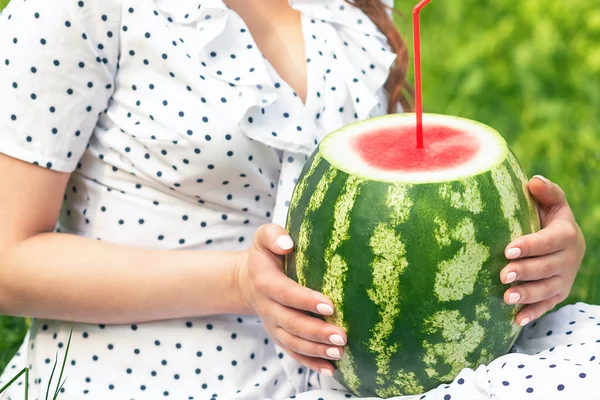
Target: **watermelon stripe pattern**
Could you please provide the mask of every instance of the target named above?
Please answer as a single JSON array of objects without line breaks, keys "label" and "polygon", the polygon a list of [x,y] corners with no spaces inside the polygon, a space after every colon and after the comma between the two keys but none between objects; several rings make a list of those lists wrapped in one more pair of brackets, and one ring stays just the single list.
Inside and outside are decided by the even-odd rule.
[{"label": "watermelon stripe pattern", "polygon": [[[347,263],[340,255],[336,253],[341,243],[348,239],[349,220],[348,215],[354,204],[355,199],[358,194],[358,186],[361,182],[361,178],[349,177],[344,186],[343,192],[334,207],[334,218],[333,231],[324,255],[326,269],[323,280],[323,293],[331,299],[336,308],[340,310],[332,318],[332,323],[336,324],[347,330],[347,327],[344,321],[343,310],[343,291],[345,276],[347,269]],[[360,383],[353,368],[354,364],[352,354],[348,349],[340,365],[340,369],[344,375],[347,383],[354,390],[358,390],[359,384]]]},{"label": "watermelon stripe pattern", "polygon": [[520,329],[513,320],[518,308],[504,304],[502,297],[507,287],[499,281],[499,272],[507,264],[503,249],[512,239],[539,230],[539,219],[533,202],[527,192],[526,178],[513,154],[508,150],[499,164],[477,175],[452,181],[417,184],[385,182],[348,173],[330,163],[331,156],[319,149],[307,164],[292,199],[287,228],[296,244],[296,251],[285,259],[286,274],[301,284],[322,292],[331,299],[337,312],[326,320],[345,329],[349,338],[342,360],[336,363],[336,378],[357,395],[387,397],[421,393],[451,380],[465,367],[476,367],[506,353],[512,345]]},{"label": "watermelon stripe pattern", "polygon": [[387,343],[395,325],[400,309],[397,299],[399,298],[399,283],[403,271],[408,265],[406,258],[405,246],[400,235],[396,233],[396,226],[406,220],[412,203],[407,195],[408,187],[391,185],[388,189],[386,204],[393,209],[390,223],[380,223],[375,229],[369,243],[371,250],[375,257],[371,266],[373,274],[373,285],[368,291],[369,298],[378,306],[379,320],[373,329],[373,335],[369,341],[368,346],[369,350],[377,355],[376,359],[377,371],[377,383],[383,385],[390,376],[390,363],[392,355],[397,351],[397,345]]}]

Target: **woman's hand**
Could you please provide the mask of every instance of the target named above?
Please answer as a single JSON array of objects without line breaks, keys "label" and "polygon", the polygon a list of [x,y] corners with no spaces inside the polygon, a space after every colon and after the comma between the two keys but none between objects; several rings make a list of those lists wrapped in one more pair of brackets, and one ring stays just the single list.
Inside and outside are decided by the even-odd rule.
[{"label": "woman's hand", "polygon": [[585,252],[585,241],[582,233],[566,200],[565,195],[559,186],[540,176],[536,176],[529,181],[529,190],[537,201],[540,214],[542,230],[515,240],[506,247],[505,255],[511,262],[501,272],[501,281],[508,284],[519,280],[523,283],[506,290],[504,297],[505,302],[509,304],[528,304],[517,316],[517,322],[522,326],[538,318],[568,297]]},{"label": "woman's hand", "polygon": [[344,331],[317,318],[307,315],[307,311],[326,316],[334,313],[333,303],[322,294],[301,286],[283,274],[283,255],[290,253],[293,248],[293,242],[285,230],[277,225],[263,225],[257,231],[251,248],[245,252],[236,272],[237,286],[245,307],[259,316],[272,339],[292,357],[303,365],[329,376],[333,375],[334,367],[327,360],[336,360],[340,358],[347,339]]}]

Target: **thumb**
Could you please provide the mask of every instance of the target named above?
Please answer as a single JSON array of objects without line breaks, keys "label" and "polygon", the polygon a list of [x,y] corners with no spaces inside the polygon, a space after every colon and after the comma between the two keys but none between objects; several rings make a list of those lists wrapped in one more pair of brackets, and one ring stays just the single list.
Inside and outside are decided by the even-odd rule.
[{"label": "thumb", "polygon": [[565,204],[566,202],[566,198],[562,189],[556,184],[541,175],[536,175],[529,181],[528,188],[532,195],[543,208],[549,208]]},{"label": "thumb", "polygon": [[253,245],[258,251],[279,255],[285,255],[290,253],[294,247],[294,243],[289,235],[281,226],[274,224],[267,224],[259,227],[255,234]]}]

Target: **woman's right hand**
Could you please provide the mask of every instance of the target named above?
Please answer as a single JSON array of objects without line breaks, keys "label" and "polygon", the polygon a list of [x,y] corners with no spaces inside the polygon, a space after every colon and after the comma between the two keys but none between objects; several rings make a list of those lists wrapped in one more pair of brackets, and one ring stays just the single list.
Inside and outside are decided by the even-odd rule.
[{"label": "woman's right hand", "polygon": [[300,363],[314,370],[329,376],[333,375],[334,368],[328,360],[339,360],[343,352],[343,346],[346,342],[346,334],[342,329],[317,318],[308,315],[307,311],[325,316],[334,314],[333,303],[323,294],[297,284],[283,273],[283,256],[291,252],[294,245],[288,233],[280,225],[262,225],[256,232],[252,246],[245,252],[236,270],[236,283],[243,303],[248,310],[257,314],[260,318],[271,338],[293,358]]}]

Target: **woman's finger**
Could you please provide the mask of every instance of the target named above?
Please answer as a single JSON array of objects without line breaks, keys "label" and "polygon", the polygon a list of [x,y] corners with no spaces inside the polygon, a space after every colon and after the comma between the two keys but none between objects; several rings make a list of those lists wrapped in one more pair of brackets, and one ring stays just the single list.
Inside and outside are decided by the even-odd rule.
[{"label": "woman's finger", "polygon": [[506,247],[505,255],[510,260],[520,259],[528,257],[542,256],[554,253],[567,248],[573,243],[577,242],[578,232],[575,224],[562,219],[552,221],[546,228],[538,232],[518,238]]},{"label": "woman's finger", "polygon": [[335,369],[331,363],[327,361],[322,358],[311,357],[299,354],[289,349],[284,348],[287,354],[299,363],[314,371],[320,372],[322,374],[330,377],[334,375]]},{"label": "woman's finger", "polygon": [[560,294],[564,286],[562,277],[558,276],[553,276],[553,277],[533,282],[529,282],[515,286],[507,290],[504,295],[504,299],[507,304],[531,304],[543,301],[553,297],[558,294]]},{"label": "woman's finger", "polygon": [[261,290],[271,299],[276,302],[285,306],[299,310],[307,311],[330,317],[334,312],[334,307],[332,302],[324,295],[318,292],[300,285],[288,277],[282,272],[275,272],[263,277],[257,280],[264,286]]},{"label": "woman's finger", "polygon": [[521,326],[525,326],[530,322],[535,320],[539,318],[552,309],[556,304],[560,303],[563,299],[560,295],[556,295],[552,297],[543,301],[528,305],[521,310],[518,314],[516,318],[517,323]]},{"label": "woman's finger", "polygon": [[508,264],[501,272],[501,282],[508,284],[517,281],[534,281],[548,278],[560,274],[561,267],[569,262],[567,252],[561,251],[546,256],[536,257],[514,261]]},{"label": "woman's finger", "polygon": [[282,306],[277,306],[272,313],[273,320],[277,321],[277,325],[286,331],[290,334],[315,343],[321,343],[330,345],[341,346],[345,345],[347,340],[346,334],[343,329],[328,323],[320,319],[308,315],[297,310]]},{"label": "woman's finger", "polygon": [[546,208],[564,205],[566,204],[566,198],[562,188],[541,175],[536,175],[529,181],[528,186],[529,190],[538,203],[543,207]]},{"label": "woman's finger", "polygon": [[327,345],[310,341],[294,335],[279,326],[275,331],[275,337],[278,343],[279,343],[284,347],[293,351],[301,355],[332,360],[339,360],[343,353],[343,348],[340,346]]},{"label": "woman's finger", "polygon": [[287,231],[280,226],[275,224],[267,224],[259,227],[256,232],[254,237],[253,246],[257,250],[270,255],[285,255],[291,252],[294,246],[293,242]]}]

